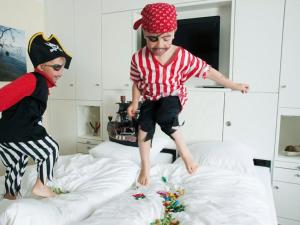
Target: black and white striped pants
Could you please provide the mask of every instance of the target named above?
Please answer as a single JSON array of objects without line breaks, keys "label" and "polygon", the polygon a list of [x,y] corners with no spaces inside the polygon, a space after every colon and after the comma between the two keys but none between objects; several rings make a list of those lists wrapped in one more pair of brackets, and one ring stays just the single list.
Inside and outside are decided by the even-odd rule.
[{"label": "black and white striped pants", "polygon": [[7,194],[17,195],[21,188],[21,179],[25,172],[25,168],[28,162],[28,157],[34,159],[37,164],[37,168],[38,176],[43,184],[46,184],[47,179],[52,180],[53,176],[53,169],[54,165],[57,160],[59,153],[58,151],[59,147],[57,143],[49,136],[47,136],[43,139],[34,141],[22,142],[4,142],[0,143],[0,153],[1,159],[6,168],[5,179],[5,186]]}]

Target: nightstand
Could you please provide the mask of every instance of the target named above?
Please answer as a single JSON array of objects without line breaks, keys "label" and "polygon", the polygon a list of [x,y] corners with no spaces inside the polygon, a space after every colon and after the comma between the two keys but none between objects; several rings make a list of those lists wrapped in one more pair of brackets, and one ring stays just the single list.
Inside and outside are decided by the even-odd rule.
[{"label": "nightstand", "polygon": [[273,171],[273,190],[276,208],[279,224],[284,225],[300,225],[300,156],[291,156],[290,153],[285,151],[288,146],[296,146],[300,144],[300,109],[280,108],[278,114],[276,138],[276,147]]},{"label": "nightstand", "polygon": [[300,164],[294,163],[275,161],[273,173],[273,191],[278,219],[280,225],[300,225]]},{"label": "nightstand", "polygon": [[81,153],[88,154],[90,149],[91,149],[103,141],[99,140],[95,139],[96,140],[88,139],[81,138],[77,140],[76,149],[77,153]]}]

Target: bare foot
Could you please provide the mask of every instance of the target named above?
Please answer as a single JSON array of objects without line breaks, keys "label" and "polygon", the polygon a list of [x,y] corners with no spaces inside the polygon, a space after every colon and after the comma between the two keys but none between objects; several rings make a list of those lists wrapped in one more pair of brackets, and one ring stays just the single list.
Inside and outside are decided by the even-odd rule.
[{"label": "bare foot", "polygon": [[41,186],[35,185],[32,191],[32,194],[36,195],[36,196],[48,198],[49,197],[55,197],[56,195],[48,186],[42,185]]},{"label": "bare foot", "polygon": [[37,178],[36,182],[33,188],[32,193],[33,194],[40,197],[44,197],[46,198],[51,197],[55,197],[56,195],[49,187],[43,184],[39,178]]},{"label": "bare foot", "polygon": [[150,168],[146,166],[142,166],[138,179],[138,183],[144,186],[145,186],[149,185],[150,179]]},{"label": "bare foot", "polygon": [[189,174],[193,175],[194,174],[197,172],[199,166],[198,165],[191,157],[183,157],[183,160],[185,164],[187,170]]},{"label": "bare foot", "polygon": [[5,199],[12,200],[16,200],[16,196],[9,193],[5,193],[7,194],[4,194],[3,198]]}]

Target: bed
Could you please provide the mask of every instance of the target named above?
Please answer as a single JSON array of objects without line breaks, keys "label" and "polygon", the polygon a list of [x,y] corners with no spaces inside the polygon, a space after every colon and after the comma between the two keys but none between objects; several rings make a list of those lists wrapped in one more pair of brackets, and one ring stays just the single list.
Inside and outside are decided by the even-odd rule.
[{"label": "bed", "polygon": [[[193,151],[195,158],[202,163],[200,170],[193,176],[188,175],[185,170],[184,164],[179,157],[173,165],[157,165],[151,169],[151,182],[149,187],[144,187],[137,189],[132,188],[119,195],[93,212],[88,218],[75,224],[76,225],[111,225],[116,224],[129,225],[137,225],[150,224],[156,220],[163,217],[164,211],[163,200],[157,191],[167,191],[179,189],[185,189],[185,194],[178,199],[185,205],[185,210],[177,213],[171,213],[173,218],[177,219],[182,225],[214,225],[218,224],[235,225],[277,225],[277,222],[271,186],[270,168],[262,166],[254,166],[253,162],[252,155],[245,156],[246,150],[240,151],[243,146],[230,143],[207,142],[207,143],[196,144],[194,148],[208,149],[199,155]],[[136,200],[133,195],[143,193],[145,198]],[[222,154],[221,151],[225,151],[227,155]],[[222,157],[221,161],[218,159],[220,154]],[[234,153],[236,157],[232,159]],[[215,148],[220,150],[214,151]]]},{"label": "bed", "polygon": [[[255,224],[272,225],[277,224],[270,182],[270,173],[267,167],[254,167],[252,155],[240,145],[228,143],[209,142],[205,143],[201,142],[189,146],[195,158],[201,166],[198,172],[193,176],[187,175],[183,162],[179,157],[174,164],[167,163],[154,165],[151,169],[151,182],[149,186],[136,189],[135,183],[139,168],[138,163],[120,158],[120,154],[111,158],[104,157],[96,151],[91,155],[77,155],[61,157],[55,169],[55,175],[54,185],[71,192],[52,199],[32,199],[29,192],[22,192],[24,198],[16,201],[8,201],[4,200],[0,202],[0,224],[21,225],[45,225],[49,224],[68,225],[108,225],[123,224],[138,225],[149,224],[157,219],[162,218],[164,211],[161,197],[157,192],[184,189],[186,193],[180,197],[180,202],[185,205],[185,210],[178,213],[172,213],[173,217],[177,219],[184,225],[220,224],[241,225]],[[29,167],[24,179],[23,188],[32,186],[36,176],[35,167]],[[142,192],[147,198],[137,200],[132,196]]]},{"label": "bed", "polygon": [[[99,207],[105,202],[131,188],[135,183],[139,168],[138,158],[139,159],[138,148],[124,146],[109,142],[105,142],[95,148],[96,151],[91,151],[91,154],[78,154],[67,156],[60,156],[54,168],[54,181],[47,184],[63,192],[69,192],[50,199],[39,199],[32,196],[31,191],[36,179],[37,174],[35,165],[28,166],[22,180],[21,198],[15,201],[10,201],[4,199],[0,200],[0,225],[54,225],[72,224],[75,221],[79,221],[89,216],[89,214]],[[169,143],[170,139],[158,139],[153,143],[151,156],[154,162],[162,164],[172,162],[172,154],[160,153],[164,145]],[[0,194],[2,197],[5,192],[4,185],[4,176],[0,177]]]}]

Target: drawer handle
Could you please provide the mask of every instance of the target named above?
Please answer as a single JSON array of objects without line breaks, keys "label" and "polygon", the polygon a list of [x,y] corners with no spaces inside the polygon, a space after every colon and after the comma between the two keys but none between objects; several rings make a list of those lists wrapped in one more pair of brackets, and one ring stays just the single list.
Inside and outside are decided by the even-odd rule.
[{"label": "drawer handle", "polygon": [[277,190],[280,188],[277,186],[272,187]]},{"label": "drawer handle", "polygon": [[297,166],[296,169],[299,170],[300,170],[300,166]]},{"label": "drawer handle", "polygon": [[91,142],[90,141],[86,141],[86,144],[90,144]]},{"label": "drawer handle", "polygon": [[295,174],[295,176],[299,178],[300,176],[300,174]]}]

